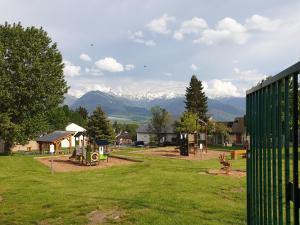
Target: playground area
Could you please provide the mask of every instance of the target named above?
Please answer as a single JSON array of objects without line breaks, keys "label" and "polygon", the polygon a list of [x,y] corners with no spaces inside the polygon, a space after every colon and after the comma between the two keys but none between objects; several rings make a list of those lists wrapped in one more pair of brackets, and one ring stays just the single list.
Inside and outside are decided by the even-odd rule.
[{"label": "playground area", "polygon": [[[179,158],[179,153],[174,151],[174,147],[151,149],[128,149],[116,150],[109,156],[108,161],[102,160],[98,163],[90,166],[69,160],[69,155],[54,155],[54,170],[60,172],[50,173],[50,157],[36,157],[29,155],[0,156],[0,167],[6,169],[1,171],[0,190],[0,224],[119,224],[146,225],[150,224],[161,225],[184,224],[245,225],[245,188],[246,182],[245,177],[234,177],[230,175],[234,171],[245,171],[245,159],[240,157],[232,162],[232,166],[229,176],[221,168],[219,151],[208,150],[207,156],[211,154],[213,158],[205,160],[174,160],[174,157],[161,157],[162,154],[172,154]],[[112,157],[116,155],[126,158],[141,159],[142,163]],[[191,152],[187,158],[199,157]],[[231,212],[234,207],[234,216],[228,217]],[[216,171],[223,174],[210,174]]]},{"label": "playground area", "polygon": [[231,154],[228,152],[208,149],[207,153],[205,150],[203,151],[198,150],[190,152],[188,156],[184,156],[180,155],[180,151],[178,148],[172,147],[159,147],[157,148],[153,148],[145,150],[141,150],[135,153],[151,156],[158,156],[162,157],[179,159],[190,160],[200,160],[219,159],[217,158],[221,155],[219,154],[225,154],[225,156],[229,156]]},{"label": "playground area", "polygon": [[[100,161],[99,163],[89,166],[83,165],[85,164],[75,163],[69,159],[70,155],[64,155],[60,156],[54,156],[53,159],[53,170],[56,172],[67,172],[78,171],[91,170],[103,168],[109,168],[107,167],[126,165],[136,163],[137,161],[132,160],[124,158],[113,157],[109,157],[109,159],[107,160]],[[46,156],[48,157],[36,157],[35,159],[42,163],[43,164],[49,167],[51,167],[51,157]]]}]

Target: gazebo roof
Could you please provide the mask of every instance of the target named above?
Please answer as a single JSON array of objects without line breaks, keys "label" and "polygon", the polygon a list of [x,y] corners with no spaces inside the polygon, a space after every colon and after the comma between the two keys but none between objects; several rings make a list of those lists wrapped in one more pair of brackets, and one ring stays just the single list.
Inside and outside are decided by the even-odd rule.
[{"label": "gazebo roof", "polygon": [[75,132],[71,131],[55,131],[51,133],[50,133],[38,138],[37,141],[38,142],[43,142],[52,143],[68,138],[70,136],[74,135]]}]

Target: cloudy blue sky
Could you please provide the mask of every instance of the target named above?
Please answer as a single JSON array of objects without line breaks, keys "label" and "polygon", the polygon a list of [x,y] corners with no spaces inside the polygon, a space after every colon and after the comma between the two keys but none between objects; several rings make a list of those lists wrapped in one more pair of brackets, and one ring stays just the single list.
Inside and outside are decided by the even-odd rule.
[{"label": "cloudy blue sky", "polygon": [[208,97],[243,96],[246,90],[266,76],[272,75],[300,60],[300,47],[299,43],[300,29],[300,2],[295,0],[276,1],[266,0],[262,1],[258,0],[245,1],[235,0],[187,0],[183,1],[167,0],[89,0],[84,1],[68,0],[0,0],[0,23],[7,21],[11,23],[20,21],[24,26],[42,26],[59,46],[65,62],[65,76],[70,86],[69,94],[79,97],[89,90],[99,90],[127,96],[152,98],[163,96],[170,97],[183,94],[192,74],[196,74],[203,82]]}]

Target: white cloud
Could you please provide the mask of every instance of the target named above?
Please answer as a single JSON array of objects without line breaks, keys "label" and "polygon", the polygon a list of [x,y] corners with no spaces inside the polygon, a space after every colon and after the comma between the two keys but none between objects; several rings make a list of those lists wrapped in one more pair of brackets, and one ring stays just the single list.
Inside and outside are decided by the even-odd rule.
[{"label": "white cloud", "polygon": [[251,70],[248,70],[242,71],[238,68],[236,66],[233,70],[235,74],[236,79],[238,79],[244,81],[252,81],[256,83],[257,82],[261,80],[266,78],[267,76],[264,74],[260,73],[256,70],[255,69]]},{"label": "white cloud", "polygon": [[233,83],[229,81],[225,81],[217,79],[213,79],[213,80],[207,82],[203,82],[204,89],[206,93],[210,98],[229,97],[229,96],[240,97],[244,95],[244,90],[238,89]]},{"label": "white cloud", "polygon": [[247,19],[246,18],[246,23],[245,25],[248,30],[268,31],[275,31],[279,28],[282,23],[282,21],[278,19],[274,20],[269,19],[269,18],[258,15],[253,15],[253,16]]},{"label": "white cloud", "polygon": [[138,31],[134,32],[128,31],[128,33],[129,39],[137,43],[144,44],[146,45],[144,46],[151,47],[156,46],[156,43],[152,40],[146,40],[144,37],[144,35],[142,31]]},{"label": "white cloud", "polygon": [[190,20],[189,20],[182,22],[179,29],[175,31],[173,37],[178,40],[182,40],[184,39],[184,35],[189,34],[198,34],[202,31],[208,27],[207,23],[204,19],[196,17],[194,17]]},{"label": "white cloud", "polygon": [[125,66],[125,70],[130,71],[130,70],[134,70],[135,68],[136,67],[132,64],[128,64],[126,65]]},{"label": "white cloud", "polygon": [[124,69],[123,65],[116,61],[117,60],[111,57],[106,57],[103,59],[101,59],[95,62],[96,67],[103,71],[114,72],[120,72],[124,71]]},{"label": "white cloud", "polygon": [[[208,28],[208,26],[205,27],[205,21],[202,22],[202,31],[199,25],[199,29],[192,29],[193,25],[188,31],[195,34],[197,30],[200,35],[201,36],[193,41],[195,43],[204,43],[208,45],[218,44],[225,42],[232,42],[241,45],[246,43],[249,39],[251,35],[254,31],[262,31],[269,32],[278,30],[283,23],[281,20],[277,19],[272,20],[266,17],[258,15],[254,15],[248,18],[244,24],[242,24],[233,19],[234,18],[227,17],[219,21],[215,27],[216,28]],[[184,39],[183,33],[177,30],[174,34],[174,38],[180,40]]]},{"label": "white cloud", "polygon": [[194,43],[204,43],[208,45],[216,44],[227,41],[232,42],[239,44],[245,44],[247,40],[248,40],[250,36],[247,32],[247,30],[244,26],[233,19],[228,17],[227,17],[218,22],[218,23],[215,29],[207,29],[203,31],[199,39],[194,40]]},{"label": "white cloud", "polygon": [[90,56],[84,53],[83,52],[80,56],[80,59],[87,62],[91,61],[91,60]]},{"label": "white cloud", "polygon": [[196,71],[200,69],[200,67],[194,64],[191,64],[190,67],[191,70]]},{"label": "white cloud", "polygon": [[173,36],[174,39],[179,40],[183,40],[184,38],[183,32],[182,34],[180,31],[175,31],[174,35]]},{"label": "white cloud", "polygon": [[79,76],[80,74],[81,67],[79,66],[77,66],[73,64],[69,61],[67,60],[63,60],[64,66],[64,75],[70,77]]},{"label": "white cloud", "polygon": [[152,40],[146,40],[144,43],[145,45],[150,47],[155,46],[156,46],[156,42],[155,42]]},{"label": "white cloud", "polygon": [[164,75],[169,77],[172,76],[173,76],[173,74],[169,72],[164,72]]},{"label": "white cloud", "polygon": [[162,17],[155,19],[154,19],[146,25],[147,28],[152,31],[157,33],[164,34],[168,34],[172,31],[169,28],[169,24],[175,21],[176,20],[175,17],[169,16],[166,14],[165,13]]}]

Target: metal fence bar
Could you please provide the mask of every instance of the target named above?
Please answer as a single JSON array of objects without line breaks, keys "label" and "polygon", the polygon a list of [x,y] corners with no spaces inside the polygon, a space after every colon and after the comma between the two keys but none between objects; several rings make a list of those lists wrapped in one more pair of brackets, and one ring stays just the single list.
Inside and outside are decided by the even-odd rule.
[{"label": "metal fence bar", "polygon": [[290,121],[289,112],[289,85],[290,77],[286,77],[284,80],[284,85],[285,83],[284,90],[284,95],[285,99],[284,104],[284,109],[285,107],[284,114],[285,116],[284,121],[285,127],[284,125],[284,130],[285,136],[284,134],[285,140],[284,138],[285,148],[285,194],[286,198],[285,211],[285,219],[286,225],[290,225],[291,224],[290,215],[290,207],[289,188],[289,183],[290,169],[289,171],[290,165],[290,157],[289,142],[290,138],[289,133],[289,119]]},{"label": "metal fence bar", "polygon": [[259,114],[259,92],[257,92],[255,96],[255,109],[256,107],[255,114],[256,114],[255,117],[255,135],[256,139],[255,144],[255,175],[257,179],[255,179],[256,181],[255,193],[257,193],[256,198],[256,203],[255,207],[256,211],[256,218],[255,216],[256,221],[256,225],[259,225],[260,213],[260,208],[259,203],[260,199],[259,190],[259,151],[259,122],[258,118]]},{"label": "metal fence bar", "polygon": [[[254,175],[255,170],[254,157],[254,138],[250,138],[250,156],[251,174],[251,211],[250,215],[251,219],[251,225],[254,225],[255,209],[254,210],[255,200],[255,189],[254,191],[255,183]],[[251,123],[250,121],[251,128],[250,133],[250,137],[254,137],[254,123],[255,125],[253,118],[254,120],[254,94],[251,94],[250,97],[250,101],[251,105],[250,110],[250,117]]]},{"label": "metal fence bar", "polygon": [[278,127],[277,132],[278,140],[277,138],[278,144],[278,223],[279,225],[283,225],[283,202],[282,197],[283,199],[282,190],[282,94],[281,90],[282,82],[280,79],[277,83],[278,85],[278,94],[277,105],[278,103],[277,110],[277,118],[278,116],[277,123],[277,127]]},{"label": "metal fence bar", "polygon": [[272,170],[273,174],[272,178],[273,186],[273,225],[277,225],[277,185],[276,180],[277,182],[276,171],[276,129],[277,131],[276,122],[276,114],[277,87],[276,89],[277,86],[275,82],[272,86]]},{"label": "metal fence bar", "polygon": [[[268,189],[268,225],[272,225],[272,187],[271,160],[271,121],[269,118],[267,121],[267,171],[268,183],[267,181]],[[267,112],[270,117],[271,113],[271,88],[269,85],[267,88],[268,91],[267,96]]]},{"label": "metal fence bar", "polygon": [[[247,150],[246,167],[247,172],[248,170],[248,175],[246,179],[247,189],[247,200],[246,198],[247,204],[247,224],[251,225],[251,215],[250,217],[251,209],[251,186],[250,182],[251,178],[251,174],[250,157],[250,150],[247,146]],[[250,104],[250,95],[246,96],[246,115],[249,115],[250,112],[249,109],[251,105]],[[246,132],[247,137],[249,134],[250,121],[249,117],[246,117],[246,123],[247,125]]]},{"label": "metal fence bar", "polygon": [[264,216],[264,220],[263,224],[266,225],[267,225],[268,222],[267,217],[267,157],[267,121],[267,90],[265,87],[263,90],[263,115],[262,124],[263,128],[262,129],[263,147],[263,191],[264,207],[263,205],[264,210],[263,214]]},{"label": "metal fence bar", "polygon": [[293,190],[294,202],[294,223],[295,225],[299,225],[299,188],[298,183],[299,185],[298,178],[298,73],[294,73],[293,76],[293,182],[294,186]]},{"label": "metal fence bar", "polygon": [[263,176],[262,171],[263,173],[262,164],[263,166],[262,155],[262,136],[261,138],[262,132],[262,90],[261,90],[259,91],[258,92],[258,119],[257,117],[258,125],[258,153],[259,171],[259,224],[263,224],[263,182]]}]

